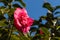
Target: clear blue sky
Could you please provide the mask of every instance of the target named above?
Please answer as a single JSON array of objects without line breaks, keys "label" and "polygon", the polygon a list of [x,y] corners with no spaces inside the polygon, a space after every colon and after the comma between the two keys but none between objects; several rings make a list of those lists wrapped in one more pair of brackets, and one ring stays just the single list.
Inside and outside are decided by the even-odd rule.
[{"label": "clear blue sky", "polygon": [[[23,0],[26,4],[26,8],[30,17],[34,18],[32,19],[37,19],[38,20],[40,16],[45,15],[46,15],[47,9],[43,8],[42,6],[44,2],[44,0]],[[59,5],[60,5],[60,0],[47,0],[47,2],[51,3],[51,4],[53,7]]]}]

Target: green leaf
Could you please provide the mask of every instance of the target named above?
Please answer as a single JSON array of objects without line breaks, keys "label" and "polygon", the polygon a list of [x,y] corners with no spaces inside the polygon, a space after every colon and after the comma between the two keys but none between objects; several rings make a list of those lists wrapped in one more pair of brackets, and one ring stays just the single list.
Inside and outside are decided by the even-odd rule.
[{"label": "green leaf", "polygon": [[13,21],[14,17],[13,16],[15,9],[16,8],[7,9],[10,11],[8,12],[7,13],[11,21]]},{"label": "green leaf", "polygon": [[0,14],[0,20],[1,20],[5,19],[2,14],[1,12]]},{"label": "green leaf", "polygon": [[53,14],[60,14],[60,12],[56,12]]},{"label": "green leaf", "polygon": [[31,27],[31,30],[30,28],[31,33],[37,31],[39,29],[35,27]]},{"label": "green leaf", "polygon": [[57,28],[57,31],[60,27],[59,25]]},{"label": "green leaf", "polygon": [[11,35],[11,40],[20,40],[19,36],[15,35]]},{"label": "green leaf", "polygon": [[60,6],[56,6],[54,10],[54,11],[60,8]]},{"label": "green leaf", "polygon": [[34,22],[32,26],[40,24],[39,23],[39,21],[35,20],[34,21]]},{"label": "green leaf", "polygon": [[0,26],[5,26],[8,25],[4,22],[7,20],[1,20],[0,22]]},{"label": "green leaf", "polygon": [[8,31],[4,29],[0,30],[1,31],[1,35],[0,40],[7,40],[9,36],[9,35]]},{"label": "green leaf", "polygon": [[44,33],[45,35],[49,36],[50,34],[47,28],[43,27],[41,27],[41,29]]},{"label": "green leaf", "polygon": [[54,15],[49,13],[47,13],[47,18],[46,19],[51,21],[52,18],[53,20]]},{"label": "green leaf", "polygon": [[50,33],[47,28],[43,27],[41,27],[42,32],[43,30],[44,35],[43,36],[43,40],[49,40],[50,34]]},{"label": "green leaf", "polygon": [[13,7],[18,7],[23,8],[18,4],[13,4]]},{"label": "green leaf", "polygon": [[2,7],[1,6],[0,10],[2,14],[7,13],[11,10],[10,9]]},{"label": "green leaf", "polygon": [[50,40],[60,40],[60,37],[52,37],[52,39]]},{"label": "green leaf", "polygon": [[19,32],[20,36],[20,39],[23,40],[30,40],[30,38],[29,38],[25,35],[23,33]]},{"label": "green leaf", "polygon": [[46,20],[47,16],[41,16],[42,21],[43,20]]},{"label": "green leaf", "polygon": [[26,7],[25,2],[24,4],[23,0],[16,0],[14,1],[19,1],[22,5],[22,6]]},{"label": "green leaf", "polygon": [[53,7],[51,7],[50,3],[45,3],[44,2],[43,7],[46,8],[52,12],[53,12]]}]

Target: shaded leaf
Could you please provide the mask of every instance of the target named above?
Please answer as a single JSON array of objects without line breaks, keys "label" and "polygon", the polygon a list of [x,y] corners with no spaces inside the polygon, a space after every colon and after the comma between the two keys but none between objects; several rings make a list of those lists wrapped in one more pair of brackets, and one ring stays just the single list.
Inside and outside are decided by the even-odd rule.
[{"label": "shaded leaf", "polygon": [[40,24],[39,23],[39,21],[35,20],[34,21],[34,22],[32,26]]},{"label": "shaded leaf", "polygon": [[55,10],[60,9],[60,6],[56,6],[54,10],[55,12]]},{"label": "shaded leaf", "polygon": [[18,7],[23,8],[18,4],[13,4],[14,7]]},{"label": "shaded leaf", "polygon": [[15,9],[16,8],[7,9],[10,11],[6,13],[8,14],[10,20],[13,21],[14,17],[13,16]]},{"label": "shaded leaf", "polygon": [[0,26],[5,26],[8,25],[4,22],[7,20],[1,20],[0,22]]},{"label": "shaded leaf", "polygon": [[26,7],[25,2],[24,4],[23,0],[16,0],[14,1],[19,1],[22,5],[22,6]]},{"label": "shaded leaf", "polygon": [[60,12],[56,12],[53,14],[60,14]]},{"label": "shaded leaf", "polygon": [[43,20],[46,20],[47,16],[41,16],[42,21]]},{"label": "shaded leaf", "polygon": [[51,7],[50,3],[45,3],[44,2],[43,7],[46,8],[52,12],[53,12],[53,7]]},{"label": "shaded leaf", "polygon": [[11,40],[20,40],[19,36],[15,35],[11,35]]},{"label": "shaded leaf", "polygon": [[33,32],[38,30],[39,29],[35,27],[31,27],[30,31]]},{"label": "shaded leaf", "polygon": [[7,33],[9,32],[4,29],[3,29],[1,30],[0,30],[2,34],[1,35],[0,40],[8,40],[9,34]]},{"label": "shaded leaf", "polygon": [[57,30],[60,29],[60,25],[59,27],[58,25]]},{"label": "shaded leaf", "polygon": [[5,19],[3,15],[2,14],[1,12],[0,15],[0,20],[1,20]]},{"label": "shaded leaf", "polygon": [[50,20],[54,18],[53,14],[47,13],[47,18],[45,19],[52,21]]}]

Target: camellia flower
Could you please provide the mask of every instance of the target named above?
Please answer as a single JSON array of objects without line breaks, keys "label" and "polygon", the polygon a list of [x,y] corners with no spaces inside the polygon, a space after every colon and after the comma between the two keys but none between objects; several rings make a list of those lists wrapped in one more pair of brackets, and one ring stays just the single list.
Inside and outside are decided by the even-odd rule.
[{"label": "camellia flower", "polygon": [[30,29],[31,24],[32,25],[34,20],[28,16],[27,11],[26,12],[25,8],[16,8],[15,12],[14,13],[14,24],[17,29],[18,30],[24,33],[27,33]]}]

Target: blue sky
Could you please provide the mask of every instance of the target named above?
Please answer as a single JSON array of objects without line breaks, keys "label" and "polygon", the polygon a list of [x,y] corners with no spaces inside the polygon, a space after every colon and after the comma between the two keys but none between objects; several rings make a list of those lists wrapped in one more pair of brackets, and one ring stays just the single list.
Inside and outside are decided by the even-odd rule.
[{"label": "blue sky", "polygon": [[[42,7],[44,2],[44,0],[24,0],[24,1],[26,4],[26,8],[29,15],[31,17],[34,19],[38,20],[40,16],[45,15],[46,15],[47,11],[48,10]],[[59,5],[60,5],[60,0],[47,0],[47,2],[49,2],[53,7]]]}]

